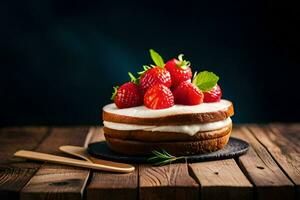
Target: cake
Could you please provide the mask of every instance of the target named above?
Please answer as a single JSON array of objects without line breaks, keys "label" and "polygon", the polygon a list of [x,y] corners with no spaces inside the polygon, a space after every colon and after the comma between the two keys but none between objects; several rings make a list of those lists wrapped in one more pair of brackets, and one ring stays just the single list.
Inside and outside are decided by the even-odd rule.
[{"label": "cake", "polygon": [[104,127],[104,133],[108,147],[112,150],[119,153],[129,155],[147,155],[156,150],[163,150],[173,155],[193,155],[216,151],[223,148],[228,142],[232,128],[232,124],[231,117],[234,113],[232,102],[221,98],[222,94],[220,87],[217,83],[219,78],[213,73],[205,71],[195,75],[193,79],[191,74],[190,62],[183,60],[181,55],[176,59],[172,59],[165,64],[157,53],[151,50],[151,56],[156,65],[151,67],[145,67],[137,80],[130,72],[131,81],[122,85],[121,87],[116,88],[112,98],[114,102],[103,107],[102,111],[102,115]]}]

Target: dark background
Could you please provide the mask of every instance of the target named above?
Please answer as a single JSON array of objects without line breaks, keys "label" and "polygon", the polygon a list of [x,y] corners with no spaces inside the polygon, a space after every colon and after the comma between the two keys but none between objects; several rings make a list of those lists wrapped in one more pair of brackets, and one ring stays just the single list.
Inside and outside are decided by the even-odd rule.
[{"label": "dark background", "polygon": [[184,53],[191,62],[194,70],[208,70],[213,71],[220,76],[220,84],[223,89],[224,97],[234,101],[236,113],[234,122],[270,122],[274,121],[295,122],[300,120],[299,76],[297,72],[300,64],[299,54],[300,50],[299,27],[300,13],[299,6],[290,1],[264,1],[260,0],[244,1],[199,1],[195,2],[181,1],[141,1],[137,2],[115,1],[62,1],[36,0],[34,1],[1,1],[0,10],[1,25],[0,42],[0,125],[17,125],[40,124],[58,125],[77,124],[100,124],[101,107],[108,103],[113,86],[128,80],[127,71],[138,72],[143,64],[149,64],[148,48],[154,48],[166,59]]}]

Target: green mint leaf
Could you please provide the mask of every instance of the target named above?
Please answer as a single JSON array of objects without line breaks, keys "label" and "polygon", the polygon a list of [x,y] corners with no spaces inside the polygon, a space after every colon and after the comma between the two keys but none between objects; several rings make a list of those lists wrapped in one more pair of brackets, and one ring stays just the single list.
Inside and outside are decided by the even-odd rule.
[{"label": "green mint leaf", "polygon": [[194,83],[202,92],[206,92],[211,90],[217,83],[219,79],[219,77],[215,74],[212,72],[204,71],[199,73],[194,77],[193,81],[193,85]]},{"label": "green mint leaf", "polygon": [[164,65],[164,61],[163,59],[157,52],[152,49],[149,50],[150,54],[150,55],[153,61],[156,65],[160,67],[164,67],[165,63]]}]

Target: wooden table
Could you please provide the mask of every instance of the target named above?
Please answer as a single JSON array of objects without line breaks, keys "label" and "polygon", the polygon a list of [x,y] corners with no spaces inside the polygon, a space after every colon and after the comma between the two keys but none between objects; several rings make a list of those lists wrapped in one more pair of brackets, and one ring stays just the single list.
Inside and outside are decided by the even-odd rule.
[{"label": "wooden table", "polygon": [[70,199],[74,200],[79,199],[200,199],[220,200],[231,199],[300,199],[300,124],[286,124],[254,125],[236,125],[232,135],[250,142],[251,146],[247,154],[235,159],[188,164],[184,163],[155,167],[148,165],[136,165],[136,171],[129,174],[116,174],[45,163],[12,158],[13,153],[20,149],[34,150],[42,152],[64,155],[57,150],[59,146],[68,144],[86,146],[91,142],[104,140],[101,127],[10,127],[0,129],[0,199]]}]

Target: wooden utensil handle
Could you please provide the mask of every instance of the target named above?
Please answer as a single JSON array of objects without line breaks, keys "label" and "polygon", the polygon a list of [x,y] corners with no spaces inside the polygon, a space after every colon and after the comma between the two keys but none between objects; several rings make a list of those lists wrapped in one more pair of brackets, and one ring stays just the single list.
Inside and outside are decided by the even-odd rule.
[{"label": "wooden utensil handle", "polygon": [[20,150],[15,153],[14,156],[33,160],[45,161],[53,163],[68,165],[86,168],[100,170],[113,172],[126,173],[132,172],[134,169],[134,167],[125,168],[121,168],[114,166],[104,165],[91,163],[89,162],[76,159],[59,156],[43,153],[31,151],[24,150]]}]

